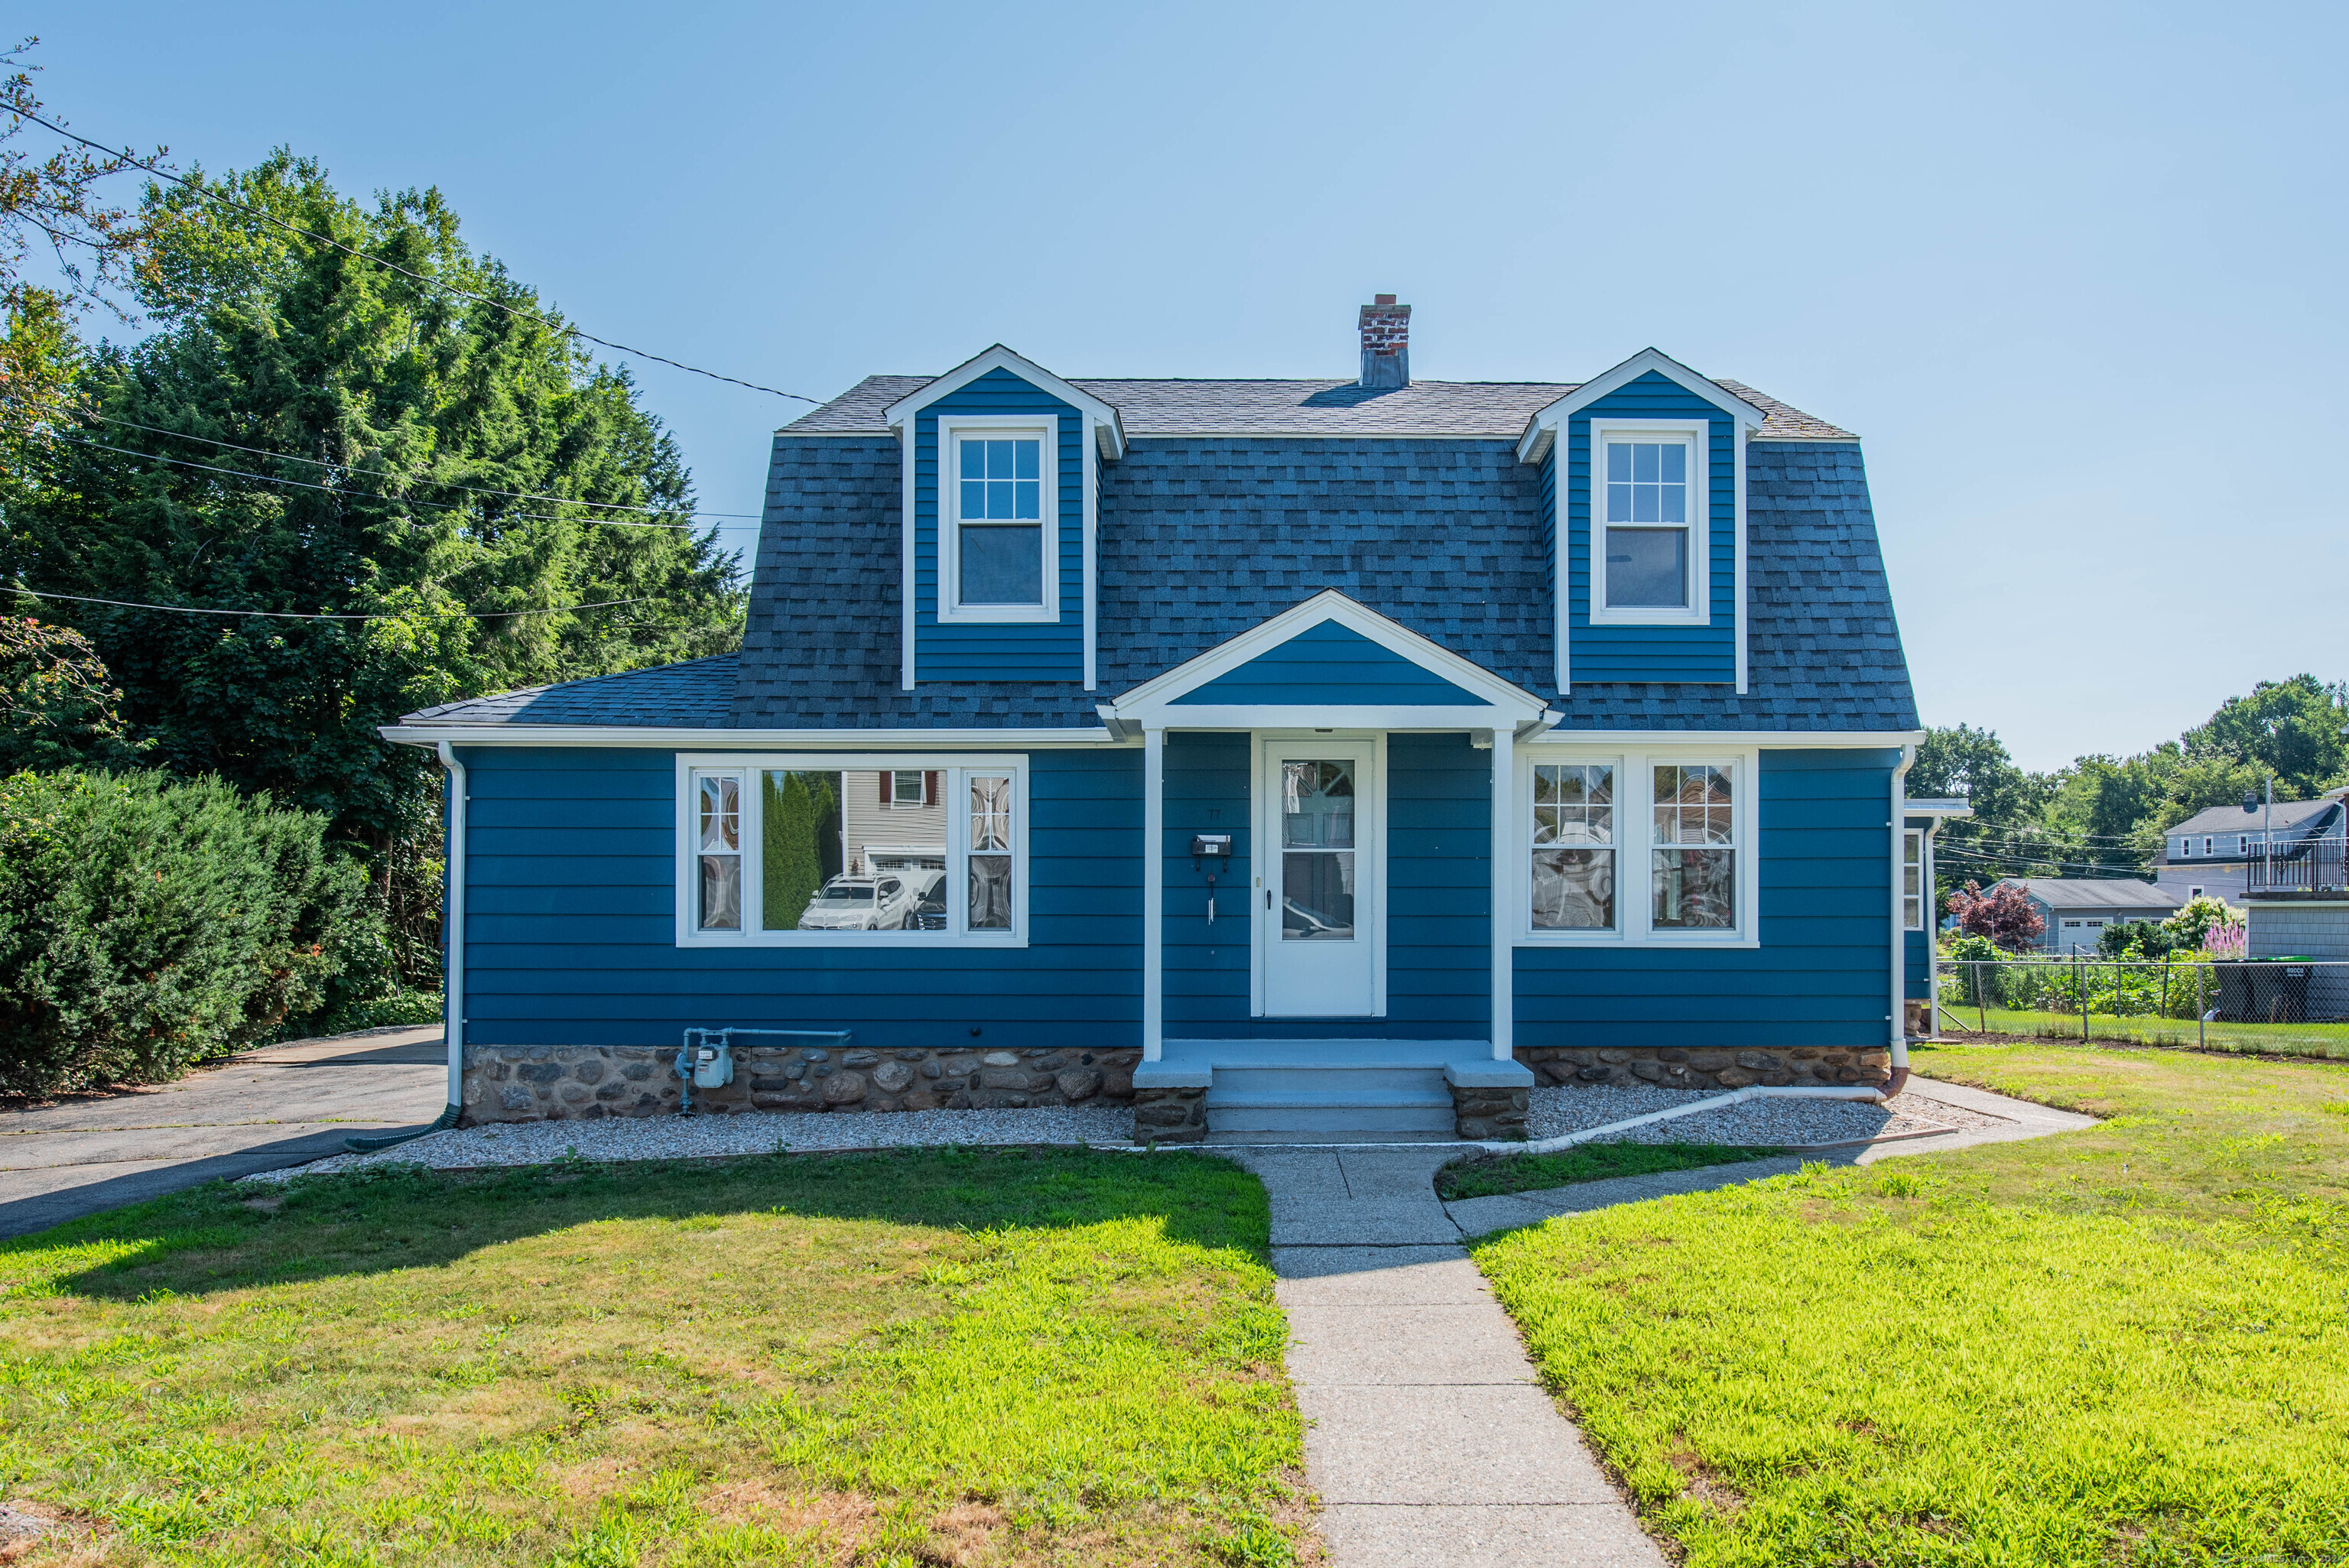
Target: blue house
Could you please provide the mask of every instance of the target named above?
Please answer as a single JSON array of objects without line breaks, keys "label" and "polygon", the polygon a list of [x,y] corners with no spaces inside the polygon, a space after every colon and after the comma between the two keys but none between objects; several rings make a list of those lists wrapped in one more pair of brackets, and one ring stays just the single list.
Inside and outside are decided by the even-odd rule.
[{"label": "blue house", "polygon": [[450,1096],[472,1119],[651,1113],[678,1104],[683,1032],[710,1050],[694,1097],[707,1109],[947,1109],[1131,1099],[1143,1136],[1350,1129],[1395,1136],[1509,1135],[1535,1083],[1875,1084],[1900,1067],[1914,892],[1904,913],[1904,773],[1920,732],[1855,436],[1737,383],[1707,377],[1651,349],[1584,383],[1429,383],[1409,377],[1408,309],[1383,296],[1361,311],[1361,374],[1345,381],[1068,379],[998,346],[942,376],[874,376],[775,434],[748,628],[740,654],[459,703],[409,716],[387,738],[437,748],[450,775]]}]

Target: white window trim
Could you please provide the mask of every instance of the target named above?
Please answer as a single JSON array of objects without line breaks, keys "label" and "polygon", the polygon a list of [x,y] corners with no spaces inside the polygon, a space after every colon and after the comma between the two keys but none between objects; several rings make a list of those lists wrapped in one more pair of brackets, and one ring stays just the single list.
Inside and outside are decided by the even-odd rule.
[{"label": "white window trim", "polygon": [[[1902,831],[1900,872],[1903,884],[1899,891],[1902,902],[1904,931],[1921,931],[1926,929],[1925,908],[1930,890],[1925,830],[1903,828]],[[1915,896],[1918,907],[1917,916],[1913,921],[1908,917],[1908,904],[1911,896],[1906,887],[1906,872],[1911,863],[1909,851],[1912,842],[1917,850],[1914,862],[1918,872],[1919,890]]]},{"label": "white window trim", "polygon": [[[1587,509],[1588,620],[1592,626],[1710,625],[1712,618],[1710,538],[1713,505],[1710,459],[1711,420],[1696,418],[1612,419],[1596,416],[1589,421],[1588,437],[1588,469]],[[1686,593],[1689,602],[1684,607],[1609,607],[1606,603],[1604,447],[1609,440],[1682,439],[1692,444],[1690,516],[1686,524],[1628,524],[1639,527],[1684,527],[1688,534]]]},{"label": "white window trim", "polygon": [[[1061,522],[1059,497],[1060,433],[1057,415],[975,415],[941,413],[936,418],[937,618],[941,624],[1057,624],[1060,619]],[[1041,606],[963,605],[959,603],[958,545],[960,490],[957,438],[970,433],[1000,437],[1023,434],[1040,438],[1040,523],[1043,544]]]},{"label": "white window trim", "polygon": [[[1516,748],[1516,779],[1505,861],[1513,908],[1516,945],[1543,946],[1758,948],[1757,912],[1758,839],[1758,748],[1661,747],[1640,748],[1535,743]],[[1532,925],[1530,862],[1534,765],[1593,762],[1615,764],[1618,781],[1617,929],[1609,931],[1538,930]],[[1735,927],[1714,932],[1653,928],[1650,851],[1654,848],[1651,769],[1657,764],[1725,765],[1731,771],[1737,878]],[[1622,792],[1629,780],[1636,780],[1636,821],[1630,820]],[[1626,865],[1637,868],[1627,894]]]},{"label": "white window trim", "polygon": [[[676,758],[675,944],[678,948],[831,947],[927,949],[971,947],[1025,948],[1028,944],[1030,812],[1026,758],[1014,755],[957,755],[911,757],[901,754],[790,753],[732,754],[678,753]],[[816,932],[761,930],[763,878],[761,874],[763,790],[756,786],[762,771],[883,771],[905,769],[907,764],[939,774],[947,821],[946,932]],[[968,931],[968,775],[1009,775],[1013,790],[1013,907],[1010,931]],[[741,779],[741,930],[698,930],[694,909],[698,886],[696,805],[698,778],[720,773]]]}]

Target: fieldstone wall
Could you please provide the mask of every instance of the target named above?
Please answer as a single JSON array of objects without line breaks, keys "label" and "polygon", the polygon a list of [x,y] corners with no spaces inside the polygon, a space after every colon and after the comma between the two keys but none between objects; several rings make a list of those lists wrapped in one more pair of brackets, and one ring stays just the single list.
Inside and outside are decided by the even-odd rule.
[{"label": "fieldstone wall", "polygon": [[1134,1104],[1134,1140],[1140,1143],[1204,1141],[1207,1130],[1205,1087],[1142,1088],[1132,1091]]},{"label": "fieldstone wall", "polygon": [[1647,1083],[1672,1088],[1729,1090],[1751,1086],[1876,1087],[1889,1082],[1889,1048],[1794,1047],[1785,1049],[1676,1048],[1518,1047],[1516,1058],[1534,1069],[1541,1082],[1577,1087]]},{"label": "fieldstone wall", "polygon": [[1455,1083],[1449,1085],[1455,1110],[1456,1137],[1467,1140],[1521,1140],[1526,1139],[1530,1090],[1524,1088],[1470,1087]]},{"label": "fieldstone wall", "polygon": [[[696,1112],[973,1110],[1130,1100],[1139,1049],[839,1049],[744,1046],[734,1047],[734,1080],[724,1088],[694,1089]],[[674,1069],[677,1047],[468,1047],[462,1069],[463,1124],[660,1115],[678,1110],[685,1085]]]}]

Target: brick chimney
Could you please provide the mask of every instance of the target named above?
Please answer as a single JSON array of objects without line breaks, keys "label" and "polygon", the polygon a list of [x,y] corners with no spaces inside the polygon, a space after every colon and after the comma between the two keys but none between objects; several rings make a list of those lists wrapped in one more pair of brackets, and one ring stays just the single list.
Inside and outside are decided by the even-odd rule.
[{"label": "brick chimney", "polygon": [[1410,380],[1408,343],[1411,306],[1397,304],[1395,294],[1379,294],[1372,304],[1361,307],[1359,320],[1361,353],[1361,387],[1371,389],[1396,388],[1407,386]]}]

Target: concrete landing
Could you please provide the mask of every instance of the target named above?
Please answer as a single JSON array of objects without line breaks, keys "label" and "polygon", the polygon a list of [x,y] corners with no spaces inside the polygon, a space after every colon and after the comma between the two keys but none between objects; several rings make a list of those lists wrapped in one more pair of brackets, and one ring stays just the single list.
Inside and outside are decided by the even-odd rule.
[{"label": "concrete landing", "polygon": [[1291,1325],[1288,1372],[1307,1423],[1307,1473],[1322,1503],[1321,1532],[1334,1568],[1661,1568],[1667,1562],[1538,1381],[1516,1330],[1460,1245],[1460,1232],[1433,1193],[1433,1171],[1460,1152],[1456,1146],[1396,1149],[1230,1149],[1224,1152],[1258,1175],[1270,1193],[1277,1295]]}]

